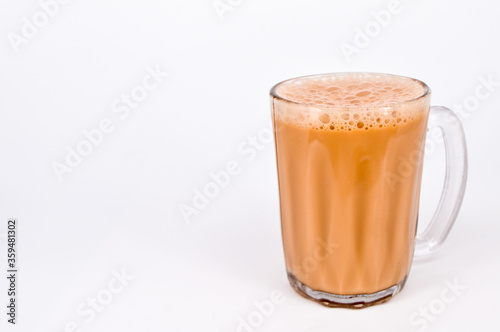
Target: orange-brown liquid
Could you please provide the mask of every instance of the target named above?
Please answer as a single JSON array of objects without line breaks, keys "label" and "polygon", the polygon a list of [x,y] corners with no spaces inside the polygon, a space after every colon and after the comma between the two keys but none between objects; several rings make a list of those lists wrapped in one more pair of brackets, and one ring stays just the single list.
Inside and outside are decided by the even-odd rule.
[{"label": "orange-brown liquid", "polygon": [[343,295],[374,293],[398,284],[407,276],[412,261],[417,220],[422,162],[429,98],[404,102],[422,95],[423,87],[412,81],[401,82],[396,79],[348,76],[335,82],[310,80],[297,83],[298,88],[285,85],[277,89],[276,93],[287,101],[273,97],[273,112],[279,180],[283,240],[288,273],[313,290]]}]

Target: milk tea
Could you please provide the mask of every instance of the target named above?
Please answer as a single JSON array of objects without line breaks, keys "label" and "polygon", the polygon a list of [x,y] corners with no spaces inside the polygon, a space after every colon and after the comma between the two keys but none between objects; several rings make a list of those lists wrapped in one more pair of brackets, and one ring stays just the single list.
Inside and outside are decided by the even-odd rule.
[{"label": "milk tea", "polygon": [[411,266],[418,213],[422,159],[430,98],[419,98],[427,92],[420,82],[411,79],[373,74],[346,74],[293,79],[277,86],[272,101],[279,183],[283,242],[287,269],[290,278],[314,290],[338,295],[371,294],[404,282]]}]

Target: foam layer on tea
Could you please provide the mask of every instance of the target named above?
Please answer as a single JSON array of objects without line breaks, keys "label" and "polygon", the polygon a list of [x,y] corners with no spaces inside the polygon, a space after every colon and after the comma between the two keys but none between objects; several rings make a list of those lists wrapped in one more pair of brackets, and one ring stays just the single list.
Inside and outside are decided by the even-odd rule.
[{"label": "foam layer on tea", "polygon": [[295,112],[287,110],[277,110],[281,120],[303,127],[310,127],[323,130],[366,130],[399,125],[422,115],[414,113],[420,111],[422,107],[414,107],[420,102],[418,98],[425,94],[427,88],[417,81],[408,78],[373,74],[340,74],[342,75],[320,76],[294,79],[278,85],[275,90],[276,95],[286,100],[303,105],[302,107],[294,106]]}]

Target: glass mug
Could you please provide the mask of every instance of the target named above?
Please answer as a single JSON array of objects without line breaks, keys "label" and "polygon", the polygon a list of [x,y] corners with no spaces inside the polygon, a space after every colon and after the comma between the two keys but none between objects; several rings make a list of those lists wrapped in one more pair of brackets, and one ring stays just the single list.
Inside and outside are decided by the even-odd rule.
[{"label": "glass mug", "polygon": [[[464,195],[467,170],[467,156],[465,139],[460,121],[452,111],[444,107],[430,107],[430,89],[426,84],[418,80],[400,76],[372,73],[336,73],[302,77],[288,80],[275,85],[270,92],[277,161],[282,233],[287,272],[291,285],[302,296],[330,307],[362,308],[388,301],[403,288],[414,257],[431,253],[443,243],[455,221]],[[446,172],[444,186],[437,210],[428,226],[420,235],[416,235],[425,139],[429,117],[442,130],[446,151]]]}]

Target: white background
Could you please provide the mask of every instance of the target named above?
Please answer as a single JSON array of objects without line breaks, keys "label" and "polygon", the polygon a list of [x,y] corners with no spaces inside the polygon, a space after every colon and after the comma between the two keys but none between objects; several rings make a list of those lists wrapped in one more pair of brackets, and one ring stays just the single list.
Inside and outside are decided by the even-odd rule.
[{"label": "white background", "polygon": [[[455,226],[443,248],[429,260],[414,263],[406,288],[388,303],[360,311],[326,308],[300,297],[282,279],[284,271],[273,143],[266,144],[250,162],[237,148],[270,125],[268,90],[276,82],[296,76],[328,72],[372,71],[411,76],[425,81],[433,89],[433,104],[451,107],[472,99],[481,77],[500,82],[500,5],[497,1],[401,0],[402,10],[348,61],[339,47],[344,42],[353,45],[357,29],[364,29],[373,19],[370,12],[386,9],[389,1],[308,1],[222,0],[233,4],[221,19],[210,0],[70,1],[16,51],[8,37],[14,33],[22,36],[23,25],[41,10],[37,0],[0,1],[0,269],[6,271],[6,219],[19,218],[19,268],[18,325],[6,324],[7,282],[0,272],[0,331],[70,332],[73,321],[81,331],[237,331],[240,318],[259,315],[254,302],[266,302],[273,290],[283,293],[284,302],[276,305],[273,313],[263,319],[253,331],[416,331],[423,326],[411,322],[421,307],[440,312],[425,321],[426,331],[469,331],[483,328],[490,331],[498,327],[499,233],[500,86],[462,117],[469,150],[469,179],[465,199]],[[242,172],[187,224],[179,211],[179,204],[191,204],[195,191],[211,181],[210,172],[222,170],[231,159],[239,163]],[[114,130],[60,182],[52,168],[54,162],[65,163],[67,147],[74,148],[85,138],[81,131],[95,129],[104,117],[113,121]],[[443,144],[436,144],[434,151],[426,156],[420,218],[425,225],[439,199],[444,171]],[[113,102],[142,83],[149,65],[170,74],[124,119],[112,111]],[[135,277],[92,318],[78,314],[77,309],[100,294],[103,300],[116,270]],[[452,302],[441,306],[441,295],[449,280],[466,286]]]}]

